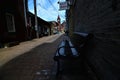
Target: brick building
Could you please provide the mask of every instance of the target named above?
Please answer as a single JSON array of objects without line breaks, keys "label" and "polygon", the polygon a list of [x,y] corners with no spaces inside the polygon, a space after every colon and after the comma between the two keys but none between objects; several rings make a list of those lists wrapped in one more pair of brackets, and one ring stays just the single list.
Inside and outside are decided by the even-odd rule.
[{"label": "brick building", "polygon": [[50,33],[48,34],[52,35],[58,33],[58,28],[57,30],[58,26],[58,23],[55,21],[51,21],[49,22],[50,26]]},{"label": "brick building", "polygon": [[25,12],[24,10],[25,8],[24,0],[11,0],[13,1],[7,0],[1,0],[0,3],[0,43],[4,44],[5,43],[11,42],[22,41],[26,40],[26,33],[25,35],[26,31],[25,18],[24,19],[25,15],[24,16]]},{"label": "brick building", "polygon": [[[0,47],[4,47],[7,43],[7,46],[11,45],[15,45],[22,41],[29,40],[35,38],[36,38],[35,21],[35,15],[29,12],[28,9],[28,0],[13,0],[11,1],[7,0],[4,0],[0,1]],[[48,35],[50,31],[50,28],[51,24],[49,22],[45,21],[42,19],[38,17],[37,18],[38,22],[39,36],[40,37],[46,35]]]},{"label": "brick building", "polygon": [[58,15],[57,19],[58,27],[58,31],[61,32],[61,19],[59,15]]},{"label": "brick building", "polygon": [[84,55],[84,60],[90,68],[95,74],[94,75],[100,80],[119,80],[120,78],[119,73],[120,75],[120,62],[119,64],[120,58],[120,52],[119,47],[120,49],[120,1],[118,0],[68,0],[71,2],[69,3],[70,9],[66,11],[68,27],[69,27],[69,35],[79,51],[79,45],[80,39],[78,35],[74,34],[74,32],[81,32],[94,34],[92,39],[88,41],[88,46],[86,49],[86,53],[82,54]]},{"label": "brick building", "polygon": [[[27,14],[27,30],[28,38],[31,39],[36,38],[36,34],[35,23],[35,15],[32,13],[28,11]],[[50,22],[48,22],[44,20],[39,17],[37,17],[38,26],[38,30],[39,36],[40,37],[47,35],[51,35],[50,34],[51,25]]]}]

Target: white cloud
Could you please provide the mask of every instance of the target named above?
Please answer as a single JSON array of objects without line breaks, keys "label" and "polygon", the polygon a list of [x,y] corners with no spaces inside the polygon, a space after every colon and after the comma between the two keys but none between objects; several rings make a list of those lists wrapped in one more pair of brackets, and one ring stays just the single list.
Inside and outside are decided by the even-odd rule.
[{"label": "white cloud", "polygon": [[[59,10],[59,6],[57,2],[58,2],[58,0],[54,1],[52,4],[53,4],[53,6],[50,3],[48,3],[49,2],[48,0],[37,0],[37,15],[43,19],[47,21],[56,21],[57,20],[58,13],[60,15],[61,21],[65,20],[65,11],[58,11]],[[34,13],[34,7],[32,8],[32,7],[29,8],[30,11],[33,13]],[[61,1],[64,1],[64,0],[61,0]],[[50,0],[52,2],[52,0]],[[55,8],[57,8],[55,9]],[[32,3],[32,2],[31,3]],[[31,5],[32,6],[32,5]],[[54,6],[54,7],[53,7]]]},{"label": "white cloud", "polygon": [[[59,11],[59,4],[57,2],[59,2],[57,0],[53,3],[53,6],[51,6],[48,8],[48,11],[50,11],[52,15],[55,15],[53,16],[57,20],[57,17],[59,15],[61,19],[61,21],[64,21],[65,20],[65,11]],[[53,6],[56,8],[57,8],[55,9],[53,8]],[[56,9],[57,9],[57,10]]]}]

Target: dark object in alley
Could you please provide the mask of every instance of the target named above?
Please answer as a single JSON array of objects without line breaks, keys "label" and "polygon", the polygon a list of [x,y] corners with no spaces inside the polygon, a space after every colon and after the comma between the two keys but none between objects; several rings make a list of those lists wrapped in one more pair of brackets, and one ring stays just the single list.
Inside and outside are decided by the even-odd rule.
[{"label": "dark object in alley", "polygon": [[64,40],[60,43],[60,44],[56,54],[55,53],[54,60],[57,61],[57,71],[56,75],[60,75],[59,74],[62,70],[61,65],[62,67],[61,60],[70,60],[75,59],[79,57],[79,55],[75,48],[71,42],[72,41]]},{"label": "dark object in alley", "polygon": [[[63,70],[63,66],[64,64],[63,63],[67,64],[67,63],[74,63],[76,61],[80,58],[80,54],[82,53],[80,53],[76,50],[75,45],[74,47],[70,40],[63,40],[60,44],[54,57],[54,59],[57,63],[57,70],[56,75],[59,75]],[[84,34],[82,35],[81,33],[80,35],[87,39],[89,35],[87,33],[86,35]],[[81,42],[81,47],[84,47],[84,45],[86,41],[85,40],[82,44]],[[67,67],[73,66],[75,65],[71,65]],[[66,60],[68,62],[66,63]]]},{"label": "dark object in alley", "polygon": [[67,29],[65,32],[65,33],[68,37],[69,32]]}]

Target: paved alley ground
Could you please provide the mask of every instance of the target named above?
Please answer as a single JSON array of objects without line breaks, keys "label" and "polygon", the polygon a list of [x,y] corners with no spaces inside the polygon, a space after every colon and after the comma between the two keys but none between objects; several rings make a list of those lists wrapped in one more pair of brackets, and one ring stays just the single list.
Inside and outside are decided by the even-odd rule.
[{"label": "paved alley ground", "polygon": [[[53,59],[53,55],[54,56],[56,51],[58,47],[58,46],[63,39],[68,38],[63,34],[56,34],[58,35],[54,35],[45,37],[39,39],[35,39],[30,41],[23,42],[16,46],[8,48],[2,49],[0,49],[0,80],[92,80],[88,76],[84,71],[81,64],[81,61],[69,61],[70,63],[70,65],[66,65],[65,67],[67,66],[66,70],[63,73],[56,77],[56,63]],[[75,68],[70,68],[73,67]]]},{"label": "paved alley ground", "polygon": [[[1,59],[0,58],[1,62],[0,79],[1,80],[46,80],[50,79],[51,68],[52,68],[54,63],[53,59],[53,55],[54,55],[56,50],[59,43],[62,39],[62,36],[60,35],[55,35],[53,36],[52,36],[35,40],[24,42],[20,44],[22,45],[18,45],[7,49],[2,49],[0,53],[1,55],[0,55]],[[3,57],[2,54],[3,54],[4,54]],[[6,61],[3,61],[4,60]]]}]

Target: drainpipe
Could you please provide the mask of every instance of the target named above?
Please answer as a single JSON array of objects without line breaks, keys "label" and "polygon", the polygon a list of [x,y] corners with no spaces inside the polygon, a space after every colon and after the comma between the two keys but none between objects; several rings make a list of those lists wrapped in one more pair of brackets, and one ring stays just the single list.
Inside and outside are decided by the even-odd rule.
[{"label": "drainpipe", "polygon": [[37,15],[37,11],[36,7],[37,9],[36,4],[36,0],[34,0],[34,7],[35,19],[35,25],[36,33],[36,37],[39,38],[39,33],[38,28]]},{"label": "drainpipe", "polygon": [[24,12],[24,18],[26,30],[26,36],[28,40],[28,35],[27,24],[27,20],[26,9],[26,5],[27,7],[25,0],[23,0]]},{"label": "drainpipe", "polygon": [[26,7],[25,0],[23,0],[24,8],[24,13],[25,25],[27,28],[27,23],[26,12]]}]

